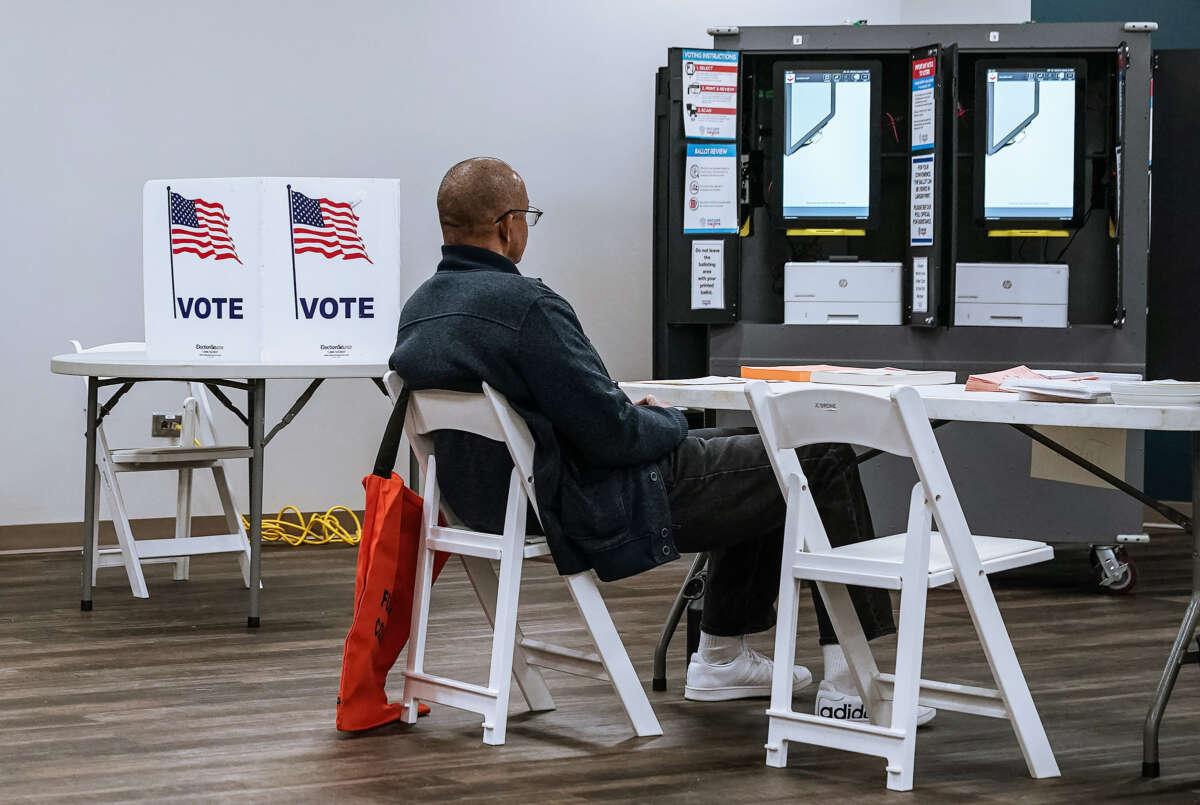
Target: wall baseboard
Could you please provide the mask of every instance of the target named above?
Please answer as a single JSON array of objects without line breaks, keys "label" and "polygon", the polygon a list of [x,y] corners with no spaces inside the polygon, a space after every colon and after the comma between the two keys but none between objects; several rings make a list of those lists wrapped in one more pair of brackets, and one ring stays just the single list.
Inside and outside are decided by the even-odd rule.
[{"label": "wall baseboard", "polygon": [[[9,555],[29,553],[44,553],[69,550],[80,550],[82,543],[82,522],[0,526],[0,555]],[[171,517],[135,519],[131,524],[135,539],[164,539],[174,537],[175,520]],[[219,515],[197,516],[192,519],[192,532],[194,536],[200,536],[225,533],[226,528],[223,516]],[[116,545],[117,541],[114,527],[111,520],[102,520],[100,526],[100,545]],[[306,512],[304,516],[306,521],[313,513]],[[362,520],[362,512],[355,512],[357,516]]]}]

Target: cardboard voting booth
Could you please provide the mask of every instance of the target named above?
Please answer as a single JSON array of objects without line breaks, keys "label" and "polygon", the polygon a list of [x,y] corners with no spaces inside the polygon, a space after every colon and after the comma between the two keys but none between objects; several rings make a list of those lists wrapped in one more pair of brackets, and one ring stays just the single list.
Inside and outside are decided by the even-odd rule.
[{"label": "cardboard voting booth", "polygon": [[383,179],[281,178],[218,178],[150,181],[145,185],[143,203],[144,300],[147,353],[155,359],[296,362],[343,360],[385,362],[393,347],[400,305],[399,182]]}]

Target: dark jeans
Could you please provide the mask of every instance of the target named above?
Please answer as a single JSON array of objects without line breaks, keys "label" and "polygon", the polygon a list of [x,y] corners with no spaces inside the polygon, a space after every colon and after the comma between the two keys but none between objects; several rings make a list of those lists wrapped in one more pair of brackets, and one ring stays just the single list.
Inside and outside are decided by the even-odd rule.
[{"label": "dark jeans", "polygon": [[[760,437],[753,428],[694,430],[660,464],[667,484],[678,549],[682,552],[709,552],[709,570],[701,626],[710,635],[733,636],[764,631],[775,625],[786,505]],[[818,444],[796,450],[830,542],[835,547],[875,537],[853,450],[848,445]],[[896,632],[888,591],[850,586],[850,594],[867,639]],[[822,646],[839,642],[815,585],[813,595]]]}]

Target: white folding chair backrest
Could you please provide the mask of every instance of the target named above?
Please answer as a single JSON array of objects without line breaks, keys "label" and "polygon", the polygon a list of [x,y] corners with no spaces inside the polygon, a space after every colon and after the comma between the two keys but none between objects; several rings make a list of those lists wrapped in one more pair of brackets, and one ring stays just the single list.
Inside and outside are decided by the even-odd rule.
[{"label": "white folding chair backrest", "polygon": [[[747,387],[752,413],[777,479],[786,499],[792,499],[795,484],[807,485],[795,448],[822,443],[838,443],[853,444],[911,458],[910,444],[893,395],[882,397],[878,391],[872,392],[816,387],[790,388],[774,394],[766,381],[752,381]],[[827,549],[830,545],[821,533],[809,533],[809,549]],[[808,508],[816,509],[808,494]],[[922,405],[918,395],[915,403]]]},{"label": "white folding chair backrest", "polygon": [[948,491],[950,479],[919,393],[913,387],[903,386],[873,391],[810,387],[790,388],[774,394],[766,381],[755,381],[747,385],[752,412],[781,487],[786,490],[788,476],[804,477],[793,448],[820,443],[841,443],[857,445],[911,459],[922,482],[934,496]]},{"label": "white folding chair backrest", "polygon": [[[83,347],[80,341],[72,339],[68,342],[73,346],[74,350],[77,354],[106,352],[135,352],[144,350],[145,346],[144,342],[116,342],[108,344],[99,345],[88,348]],[[88,384],[88,378],[82,375],[81,380],[86,391]]]},{"label": "white folding chair backrest", "polygon": [[84,348],[78,340],[71,340],[77,353],[100,352],[134,352],[145,350],[145,342],[116,342],[94,346],[89,348]]},{"label": "white folding chair backrest", "polygon": [[[747,390],[752,402],[752,413],[774,463],[778,451],[789,451],[783,455],[795,456],[790,451],[795,448],[818,443],[842,443],[858,445],[909,458],[912,454],[894,397],[905,390],[915,396],[915,404],[924,409],[918,394],[905,386],[888,396],[870,392],[805,386],[772,394],[770,385],[763,380],[748,384]],[[799,468],[799,462],[788,461],[786,466],[775,466],[776,474],[782,484],[787,475]]]},{"label": "white folding chair backrest", "polygon": [[[440,430],[452,430],[472,433],[505,444],[534,511],[539,512],[533,488],[533,466],[534,442],[525,422],[512,408],[503,395],[483,382],[482,393],[430,390],[411,392],[405,430],[423,472],[427,471],[428,457],[433,454],[433,445],[429,433]],[[389,371],[385,377],[385,384],[393,401],[398,397],[401,381],[397,374]]]},{"label": "white folding chair backrest", "polygon": [[[804,475],[793,448],[825,442],[854,444],[911,459],[940,527],[967,534],[969,530],[956,496],[949,495],[953,487],[920,395],[914,388],[905,386],[867,391],[813,387],[790,388],[774,394],[766,381],[754,381],[747,386],[752,411],[777,478],[787,498],[794,477],[803,483]],[[828,548],[817,534],[816,548]],[[945,505],[944,496],[954,501],[954,505]]]},{"label": "white folding chair backrest", "polygon": [[[144,342],[116,342],[87,348],[83,347],[80,341],[71,338],[70,343],[77,354],[106,352],[134,352],[144,350],[145,346]],[[97,437],[100,450],[107,453],[109,449],[105,431],[101,422],[97,428]],[[85,376],[80,377],[85,393],[85,400],[89,385],[89,378]]]},{"label": "white folding chair backrest", "polygon": [[[184,430],[191,430],[191,433],[182,433],[173,441],[182,446],[192,446],[192,439],[198,437],[203,443],[211,445],[218,443],[213,423],[212,410],[204,384],[197,382],[189,382],[188,386],[190,397],[181,402],[181,407],[184,411]],[[90,353],[138,352],[145,350],[145,342],[116,342],[84,348],[78,340],[73,339],[69,341],[77,354]],[[99,439],[106,439],[102,425],[98,429]],[[86,393],[88,377],[81,377]]]}]

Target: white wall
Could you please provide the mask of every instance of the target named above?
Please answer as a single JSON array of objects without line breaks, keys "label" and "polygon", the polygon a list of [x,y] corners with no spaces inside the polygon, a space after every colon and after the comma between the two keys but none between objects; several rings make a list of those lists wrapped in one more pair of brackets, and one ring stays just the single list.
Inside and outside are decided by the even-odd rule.
[{"label": "white wall", "polygon": [[[761,0],[754,2],[611,0],[607,3],[463,0],[432,2],[211,1],[199,4],[153,0],[99,3],[48,1],[4,4],[0,41],[0,224],[0,255],[7,294],[0,300],[3,378],[0,406],[0,524],[73,521],[81,518],[82,381],[50,375],[47,361],[73,337],[89,344],[142,338],[140,188],[148,178],[255,175],[397,176],[404,183],[403,238],[404,287],[406,294],[434,269],[440,251],[433,196],[444,169],[459,159],[481,154],[502,156],[526,177],[532,202],[546,210],[521,267],[569,298],[616,378],[647,377],[650,366],[652,110],[654,73],[669,46],[709,46],[708,25],[838,24],[851,17],[881,24],[934,21],[906,18],[902,0]],[[369,469],[387,408],[380,394],[365,382],[330,382],[267,451],[266,510],[294,502],[306,510],[361,503],[360,479]],[[106,425],[113,443],[144,443],[151,408],[170,409],[180,391],[144,385],[128,395]],[[165,516],[174,499],[168,479],[143,477],[130,481],[130,507],[136,516]],[[277,420],[303,385],[281,382],[268,388],[268,419]],[[1028,0],[1004,3],[1004,13],[1028,18]],[[962,4],[946,1],[946,22],[960,21]],[[242,431],[231,415],[218,423],[233,439]],[[211,494],[200,510],[216,511]]]},{"label": "white wall", "polygon": [[984,2],[949,2],[945,0],[902,0],[900,14],[902,24],[973,24],[996,23],[1027,23],[1031,17],[1031,0],[988,0]]}]

